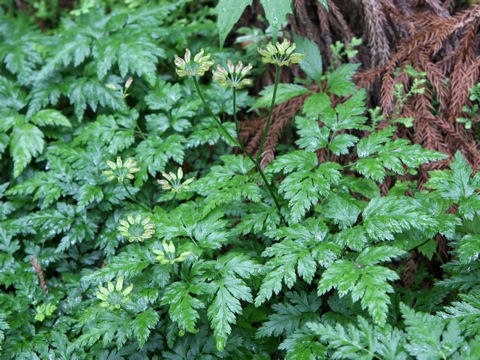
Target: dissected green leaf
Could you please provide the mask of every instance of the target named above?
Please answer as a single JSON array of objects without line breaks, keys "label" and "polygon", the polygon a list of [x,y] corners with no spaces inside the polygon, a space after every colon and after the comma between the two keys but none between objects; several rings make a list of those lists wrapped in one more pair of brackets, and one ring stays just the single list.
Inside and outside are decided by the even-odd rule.
[{"label": "dissected green leaf", "polygon": [[306,38],[304,39],[300,37],[294,35],[295,43],[297,46],[297,51],[301,53],[305,53],[305,55],[300,65],[300,66],[304,72],[319,84],[321,77],[323,74],[323,66],[322,57],[319,48],[315,42]]},{"label": "dissected green leaf", "polygon": [[20,174],[30,162],[32,158],[39,155],[44,150],[44,136],[41,130],[35,126],[27,123],[20,126],[15,127],[10,136],[10,152],[13,158],[14,164],[14,177],[20,176]]},{"label": "dissected green leaf", "polygon": [[60,112],[56,110],[52,109],[46,109],[40,111],[33,116],[29,121],[40,126],[59,126],[72,127],[71,122]]},{"label": "dissected green leaf", "polygon": [[286,15],[292,13],[291,0],[260,0],[265,12],[265,15],[270,26],[276,29],[281,29],[282,25],[286,20]]},{"label": "dissected green leaf", "polygon": [[148,310],[142,313],[135,318],[133,322],[133,331],[138,341],[140,348],[142,348],[146,341],[151,331],[155,326],[159,320],[159,316],[157,312],[150,308]]},{"label": "dissected green leaf", "polygon": [[347,96],[350,94],[355,92],[355,85],[351,80],[355,72],[358,68],[360,64],[353,64],[350,63],[346,64],[341,65],[331,73],[327,75],[328,82],[327,83],[327,90],[336,95],[343,96]]},{"label": "dissected green leaf", "polygon": [[[300,85],[285,83],[279,83],[277,91],[274,104],[278,104],[290,99],[310,92],[308,89]],[[253,109],[265,107],[269,107],[272,101],[274,89],[274,85],[271,85],[264,88],[260,93],[261,96],[256,102],[252,108]]]},{"label": "dissected green leaf", "polygon": [[220,45],[224,46],[223,45],[227,36],[230,32],[233,27],[237,22],[244,11],[246,7],[252,4],[252,0],[240,0],[240,2],[235,0],[220,0],[217,5],[215,9],[218,18],[217,25],[219,33]]}]

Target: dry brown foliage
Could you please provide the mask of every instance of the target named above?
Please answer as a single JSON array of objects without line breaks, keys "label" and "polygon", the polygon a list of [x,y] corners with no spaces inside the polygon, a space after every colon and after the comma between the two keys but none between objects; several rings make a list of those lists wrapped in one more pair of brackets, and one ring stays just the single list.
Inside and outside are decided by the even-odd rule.
[{"label": "dry brown foliage", "polygon": [[[396,136],[407,138],[427,148],[444,152],[452,156],[459,149],[477,172],[480,168],[480,160],[473,130],[466,130],[463,124],[456,122],[457,118],[463,116],[462,107],[470,105],[469,88],[480,80],[480,60],[478,28],[480,21],[480,4],[464,9],[453,7],[454,1],[447,0],[328,0],[329,12],[319,2],[311,0],[293,0],[295,15],[290,20],[290,31],[315,41],[319,46],[326,68],[332,61],[331,44],[340,41],[347,43],[355,36],[364,39],[356,61],[362,63],[363,69],[354,79],[359,87],[367,87],[370,106],[380,105],[389,122],[394,117],[414,117],[413,129],[399,127]],[[301,107],[306,97],[302,96],[278,105],[274,111],[272,127],[268,134],[263,165],[274,159],[275,146],[289,121]],[[398,114],[393,114],[396,102],[393,90],[396,84],[403,84],[407,92],[413,81],[404,71],[395,76],[397,69],[404,69],[409,64],[418,71],[425,72],[428,84],[423,94],[416,94],[409,99]],[[241,125],[249,127],[243,129],[244,141],[248,141],[248,149],[252,152],[256,151],[265,119],[259,118]],[[419,180],[423,184],[429,170],[446,166],[447,161],[428,165],[421,169]],[[264,85],[271,84],[270,75]]]},{"label": "dry brown foliage", "polygon": [[[474,131],[457,122],[457,118],[466,116],[461,109],[465,106],[470,106],[469,89],[480,81],[480,38],[479,34],[480,16],[480,4],[462,8],[451,0],[327,0],[331,11],[327,11],[317,0],[293,0],[295,15],[290,18],[289,31],[316,42],[322,54],[325,69],[332,63],[334,57],[329,47],[337,41],[349,43],[354,36],[364,40],[354,61],[362,64],[361,71],[353,78],[359,88],[367,88],[369,107],[380,106],[387,119],[378,126],[383,127],[390,121],[398,117],[410,117],[414,119],[412,128],[399,126],[395,136],[408,139],[427,148],[448,154],[452,158],[456,151],[461,151],[475,170],[480,170],[480,157]],[[280,104],[274,109],[271,128],[267,136],[262,166],[266,165],[274,159],[276,145],[289,122],[301,108],[307,96],[303,95]],[[396,113],[396,100],[393,90],[397,84],[403,84],[405,92],[412,86],[412,79],[403,69],[408,65],[426,74],[427,85],[424,92],[411,96]],[[242,139],[250,152],[255,153],[258,148],[265,122],[265,116],[242,123]],[[406,261],[402,281],[408,287],[412,285],[417,268],[417,251]],[[425,182],[430,170],[446,168],[448,160],[422,166],[416,179],[421,185]],[[446,259],[448,250],[445,238],[439,234],[436,238],[438,256]],[[384,195],[394,183],[388,176],[380,188]],[[270,68],[261,86],[270,85],[273,81],[273,73]],[[298,69],[293,69],[289,80],[287,75],[281,81],[286,82],[298,75]],[[320,161],[326,161],[326,151],[316,151]],[[350,158],[342,157],[334,161],[349,162]],[[333,105],[343,99],[332,98]],[[399,180],[414,180],[411,175]],[[479,116],[471,121],[480,121]],[[318,87],[311,90],[319,91]]]}]

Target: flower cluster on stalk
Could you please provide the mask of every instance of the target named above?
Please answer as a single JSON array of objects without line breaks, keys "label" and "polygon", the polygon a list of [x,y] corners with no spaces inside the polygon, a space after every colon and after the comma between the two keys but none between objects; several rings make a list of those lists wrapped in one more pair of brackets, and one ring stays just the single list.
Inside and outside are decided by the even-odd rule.
[{"label": "flower cluster on stalk", "polygon": [[178,193],[182,192],[184,190],[189,190],[190,188],[189,184],[190,184],[196,179],[190,178],[186,180],[182,183],[181,181],[183,178],[183,170],[179,167],[176,174],[172,172],[168,173],[162,172],[163,179],[156,181],[162,185],[162,189],[173,192]]},{"label": "flower cluster on stalk", "polygon": [[210,68],[214,64],[214,60],[210,60],[211,54],[204,54],[204,49],[194,56],[193,63],[191,60],[191,53],[189,49],[186,49],[185,55],[183,59],[176,55],[175,56],[176,73],[181,77],[190,76],[203,76]]},{"label": "flower cluster on stalk", "polygon": [[110,280],[107,284],[107,287],[102,286],[98,286],[98,290],[95,294],[97,298],[101,300],[100,306],[105,307],[111,310],[118,309],[120,308],[122,303],[126,303],[129,299],[129,295],[133,288],[133,284],[129,285],[127,288],[123,289],[123,278],[121,275],[117,280],[115,286]]},{"label": "flower cluster on stalk", "polygon": [[235,88],[240,89],[253,83],[251,79],[245,77],[252,68],[252,64],[249,64],[245,67],[240,60],[235,67],[231,60],[228,60],[226,69],[219,65],[217,65],[217,70],[213,70],[213,79],[217,81],[221,87],[231,87]]},{"label": "flower cluster on stalk", "polygon": [[[300,63],[305,55],[305,53],[295,53],[296,45],[285,38],[282,43],[278,42],[274,45],[270,42],[266,47],[266,49],[258,48],[258,51],[262,57],[263,62],[275,64],[279,66],[288,66],[296,63]],[[211,59],[211,53],[205,54],[204,49],[195,55],[192,62],[192,56],[191,52],[187,47],[184,58],[175,55],[175,60],[176,72],[180,77],[191,76],[203,76],[213,65],[215,61]],[[244,66],[240,60],[236,66],[229,59],[225,68],[217,64],[217,69],[213,71],[213,77],[221,86],[230,87],[241,88],[252,84],[252,80],[245,77],[252,68],[251,64]]]},{"label": "flower cluster on stalk", "polygon": [[137,241],[142,242],[146,239],[151,238],[155,232],[155,224],[150,223],[150,217],[142,218],[140,214],[137,214],[135,218],[131,215],[127,215],[127,220],[121,220],[119,221],[121,225],[116,228],[120,231],[120,235],[127,237],[130,242]]},{"label": "flower cluster on stalk", "polygon": [[258,48],[257,50],[262,57],[263,62],[275,64],[279,66],[288,66],[291,64],[300,63],[305,55],[305,53],[293,53],[297,46],[293,43],[292,45],[288,39],[284,39],[282,43],[277,42],[275,46],[270,42],[265,49]]},{"label": "flower cluster on stalk", "polygon": [[176,250],[175,246],[171,240],[169,243],[163,240],[162,244],[163,250],[157,249],[152,249],[152,253],[156,254],[155,258],[163,265],[168,264],[172,264],[184,261],[191,253],[191,251],[182,252],[177,258],[176,255]]},{"label": "flower cluster on stalk", "polygon": [[116,163],[107,159],[107,164],[111,170],[102,171],[102,174],[106,175],[109,181],[116,179],[121,183],[123,182],[125,178],[130,179],[134,179],[134,174],[142,169],[136,166],[137,162],[129,158],[124,162],[122,161],[121,157],[117,157]]}]

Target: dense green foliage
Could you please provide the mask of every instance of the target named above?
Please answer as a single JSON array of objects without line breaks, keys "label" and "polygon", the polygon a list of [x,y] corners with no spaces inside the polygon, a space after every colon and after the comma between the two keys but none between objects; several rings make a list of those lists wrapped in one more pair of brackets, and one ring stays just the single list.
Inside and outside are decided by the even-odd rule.
[{"label": "dense green foliage", "polygon": [[[433,171],[424,191],[414,183],[397,180],[386,196],[379,189],[385,177],[413,173],[423,164],[447,157],[394,137],[394,125],[378,130],[367,114],[365,92],[350,81],[358,66],[348,63],[322,71],[320,54],[313,43],[297,38],[299,48],[307,53],[300,66],[312,80],[327,84],[324,92],[314,93],[299,84],[280,84],[277,103],[300,94],[310,94],[291,130],[293,141],[278,148],[280,153],[264,171],[281,203],[281,217],[253,161],[233,152],[232,145],[197,96],[192,78],[179,79],[174,72],[173,56],[188,47],[195,53],[205,47],[222,66],[229,59],[255,63],[257,73],[264,68],[255,52],[215,47],[217,37],[213,8],[195,8],[191,0],[175,0],[134,7],[92,8],[76,17],[64,18],[58,30],[42,33],[25,17],[0,16],[0,359],[387,359],[480,359],[480,175],[475,175],[459,152],[447,171]],[[233,114],[232,93],[206,77],[199,83],[214,114],[230,119]],[[261,108],[271,103],[273,88],[267,87],[256,100],[247,90],[237,91],[236,109]],[[405,259],[415,250],[420,259],[413,286],[408,289],[399,280]],[[437,235],[445,236],[452,260],[433,270]],[[326,147],[329,154],[349,156],[351,163],[319,162],[316,151]],[[337,47],[339,57],[351,56],[352,47]],[[233,122],[223,123],[232,138],[236,136]],[[344,100],[334,107],[330,95],[342,96]],[[43,273],[30,260],[37,259]]]}]

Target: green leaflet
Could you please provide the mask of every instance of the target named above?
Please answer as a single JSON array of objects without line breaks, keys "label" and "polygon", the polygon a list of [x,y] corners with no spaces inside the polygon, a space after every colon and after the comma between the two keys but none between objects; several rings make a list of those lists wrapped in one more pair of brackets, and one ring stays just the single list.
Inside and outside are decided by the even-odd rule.
[{"label": "green leaflet", "polygon": [[322,304],[321,298],[317,297],[315,293],[300,293],[292,292],[287,295],[288,302],[274,304],[271,308],[275,311],[268,317],[268,321],[264,322],[258,330],[257,335],[258,338],[273,336],[277,337],[283,335],[288,336],[308,321],[313,321],[318,318],[317,312]]},{"label": "green leaflet", "polygon": [[20,176],[20,174],[30,162],[34,156],[38,156],[44,149],[44,136],[41,130],[36,126],[27,123],[20,126],[15,127],[10,136],[10,150],[14,163],[14,177]]},{"label": "green leaflet", "polygon": [[380,325],[384,325],[386,321],[387,309],[390,300],[387,294],[393,292],[393,287],[387,282],[399,279],[395,272],[383,266],[375,265],[380,262],[386,261],[404,254],[405,253],[401,250],[386,246],[375,248],[367,248],[357,256],[356,261],[338,260],[328,268],[323,274],[318,285],[318,294],[321,295],[333,288],[338,290],[341,294],[351,293],[352,301],[361,301],[362,309],[367,309],[374,321]]},{"label": "green leaflet", "polygon": [[297,46],[297,51],[306,54],[301,63],[300,62],[300,66],[304,72],[319,84],[321,77],[323,73],[323,68],[322,57],[319,49],[317,45],[311,40],[302,38],[294,35],[294,39]]},{"label": "green leaflet", "polygon": [[64,116],[61,112],[53,109],[44,109],[35,114],[29,121],[40,126],[59,126],[72,127],[71,123],[68,118]]},{"label": "green leaflet", "polygon": [[293,222],[298,222],[312,206],[316,204],[319,198],[327,195],[333,185],[337,184],[341,177],[338,164],[332,163],[322,163],[315,171],[300,171],[287,175],[279,187],[279,191],[284,194],[285,199],[289,200],[289,205],[291,209],[291,217]]},{"label": "green leaflet", "polygon": [[354,83],[350,80],[359,66],[359,64],[343,64],[327,76],[328,81],[327,86],[328,91],[336,95],[342,96],[346,96],[350,94],[355,92]]},{"label": "green leaflet", "polygon": [[399,359],[407,359],[407,354],[404,348],[405,341],[403,332],[388,325],[382,329],[369,324],[362,316],[357,318],[358,325],[349,324],[347,327],[340,324],[333,326],[329,324],[315,323],[308,323],[307,326],[311,333],[320,337],[322,342],[331,346],[336,357],[350,359],[369,358],[373,356],[384,359],[392,360]]},{"label": "green leaflet", "polygon": [[[246,7],[252,4],[252,0],[243,0],[239,1],[227,0],[220,0],[215,9],[217,16],[217,27],[219,34],[220,45],[223,46],[226,38],[235,24],[237,23]],[[286,15],[292,12],[291,7],[291,0],[261,0],[261,3],[264,9],[267,20],[271,26],[277,30],[279,30],[286,19]]]},{"label": "green leaflet", "polygon": [[[294,84],[282,83],[278,85],[277,94],[275,100],[275,104],[281,103],[290,99],[310,92],[309,90],[302,86]],[[264,88],[260,93],[261,97],[257,101],[252,108],[253,109],[265,107],[270,106],[271,102],[272,102],[274,86],[272,85]]]},{"label": "green leaflet", "polygon": [[340,248],[337,244],[327,241],[323,241],[326,234],[326,226],[312,218],[310,218],[306,226],[297,224],[289,228],[284,228],[268,233],[277,238],[286,238],[268,248],[261,254],[272,258],[266,264],[267,275],[265,277],[255,300],[255,305],[259,306],[272,297],[273,294],[278,294],[282,288],[282,281],[289,289],[297,282],[297,273],[306,283],[311,283],[317,269],[317,263],[321,266],[326,267],[336,260],[340,252]]},{"label": "green leaflet", "polygon": [[140,348],[142,348],[149,336],[151,331],[155,326],[159,320],[159,316],[157,312],[150,308],[148,310],[142,313],[135,318],[133,322],[133,331],[138,341]]},{"label": "green leaflet", "polygon": [[180,328],[193,333],[197,333],[196,324],[199,315],[198,310],[205,307],[204,303],[195,297],[191,295],[201,291],[201,289],[197,286],[181,282],[176,282],[169,285],[166,289],[162,298],[161,305],[169,305],[169,315],[172,321],[177,322]]},{"label": "green leaflet", "polygon": [[226,38],[229,33],[244,11],[246,7],[252,4],[252,0],[241,0],[240,2],[232,0],[220,0],[215,9],[218,17],[217,26],[219,34],[220,44],[223,45]]},{"label": "green leaflet", "polygon": [[248,279],[259,267],[244,255],[232,253],[219,259],[215,268],[220,272],[221,277],[212,283],[212,293],[215,297],[208,309],[207,314],[214,330],[214,334],[216,341],[216,346],[219,351],[223,351],[225,347],[226,341],[231,332],[231,325],[235,324],[236,320],[235,316],[242,313],[241,301],[249,302],[253,302],[252,292],[243,279]]},{"label": "green leaflet", "polygon": [[327,10],[328,12],[328,8],[329,9],[327,0],[318,0]]},{"label": "green leaflet", "polygon": [[410,354],[413,354],[420,359],[429,359],[433,356],[443,358],[447,358],[460,347],[463,341],[463,336],[461,336],[461,331],[456,321],[451,321],[446,328],[447,323],[440,318],[436,318],[431,315],[414,311],[404,304],[400,304],[400,309],[406,325],[407,338],[411,341],[406,347]]},{"label": "green leaflet", "polygon": [[286,21],[286,15],[292,13],[291,0],[260,0],[261,3],[264,9],[267,20],[272,27],[278,30],[282,27],[283,22]]}]

